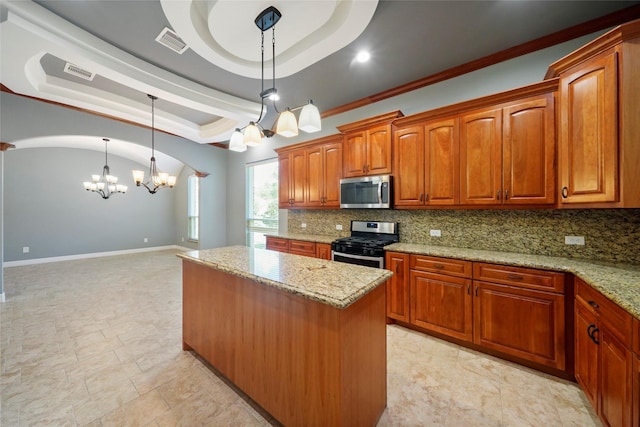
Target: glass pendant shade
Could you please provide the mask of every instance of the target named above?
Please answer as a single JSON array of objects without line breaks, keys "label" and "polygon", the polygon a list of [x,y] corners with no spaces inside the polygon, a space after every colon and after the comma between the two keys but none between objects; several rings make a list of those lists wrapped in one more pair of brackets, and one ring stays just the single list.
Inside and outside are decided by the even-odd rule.
[{"label": "glass pendant shade", "polygon": [[319,111],[317,107],[310,100],[309,103],[303,107],[300,114],[299,124],[298,128],[308,133],[316,132],[321,130],[321,119]]},{"label": "glass pendant shade", "polygon": [[244,130],[244,136],[243,140],[244,144],[248,146],[253,147],[260,145],[262,141],[262,133],[258,127],[255,123],[251,122]]},{"label": "glass pendant shade", "polygon": [[133,170],[132,172],[133,178],[136,184],[136,185],[140,185],[144,180],[144,176],[145,174],[143,170]]},{"label": "glass pendant shade", "polygon": [[276,133],[285,137],[292,137],[298,135],[298,125],[294,114],[290,110],[286,110],[280,114],[277,122]]},{"label": "glass pendant shade", "polygon": [[244,143],[244,137],[241,131],[236,128],[231,137],[229,145],[229,150],[237,152],[243,152],[247,150],[247,146]]}]

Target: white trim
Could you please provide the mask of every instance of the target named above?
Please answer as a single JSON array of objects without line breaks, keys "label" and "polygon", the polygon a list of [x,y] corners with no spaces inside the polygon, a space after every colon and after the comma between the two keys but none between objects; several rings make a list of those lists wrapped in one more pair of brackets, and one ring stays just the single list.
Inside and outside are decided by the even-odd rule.
[{"label": "white trim", "polygon": [[0,303],[4,303],[6,301],[5,298],[5,293],[3,292],[1,293],[0,294]]},{"label": "white trim", "polygon": [[81,254],[74,255],[53,257],[34,259],[4,262],[3,266],[6,268],[11,267],[31,265],[65,261],[110,256],[121,255],[137,253],[148,252],[172,249],[176,249],[184,251],[190,251],[194,249],[176,245],[168,245],[166,246],[161,246],[146,248],[123,250],[104,252]]}]

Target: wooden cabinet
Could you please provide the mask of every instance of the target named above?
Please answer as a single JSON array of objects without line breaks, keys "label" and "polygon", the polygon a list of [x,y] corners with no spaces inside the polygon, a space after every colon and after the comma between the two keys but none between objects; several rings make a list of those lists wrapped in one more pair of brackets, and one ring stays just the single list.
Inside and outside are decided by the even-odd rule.
[{"label": "wooden cabinet", "polygon": [[317,243],[308,241],[289,239],[273,236],[266,236],[266,249],[287,253],[312,257],[329,260],[331,259],[331,244]]},{"label": "wooden cabinet", "polygon": [[339,208],[340,203],[339,196],[339,186],[342,170],[342,141],[332,137],[333,142],[323,142],[323,143],[305,150],[307,165],[306,206],[309,207],[330,207]]},{"label": "wooden cabinet", "polygon": [[390,252],[385,253],[385,264],[386,268],[395,274],[386,282],[387,317],[391,319],[403,321],[408,323],[410,321],[409,292],[409,254]]},{"label": "wooden cabinet", "polygon": [[394,134],[394,152],[396,153],[394,167],[394,206],[399,207],[409,207],[454,205],[459,203],[459,150],[458,119],[452,118],[398,128]]},{"label": "wooden cabinet", "polygon": [[315,257],[320,259],[331,260],[331,245],[329,244],[320,243],[316,243],[316,252]]},{"label": "wooden cabinet", "polygon": [[343,177],[349,177],[388,174],[392,173],[392,121],[403,114],[399,111],[389,113],[337,127],[340,132],[344,134],[343,143]]},{"label": "wooden cabinet", "polygon": [[279,161],[279,208],[339,208],[339,183],[342,171],[342,135],[333,135],[305,143],[285,147],[277,149]]},{"label": "wooden cabinet", "polygon": [[554,126],[554,99],[552,93],[548,93],[512,102],[499,106],[472,111],[462,115],[460,121],[460,203],[464,205],[481,205],[554,204],[555,175],[554,166],[555,141]]},{"label": "wooden cabinet", "polygon": [[640,124],[637,119],[640,109],[640,100],[637,95],[640,90],[640,82],[636,73],[640,66],[640,24],[636,21],[618,27],[549,66],[546,78],[559,77],[558,169],[559,183],[558,187],[560,207],[574,207],[635,208],[640,207],[640,173],[637,166],[640,162],[640,147],[638,140],[640,133]]},{"label": "wooden cabinet", "polygon": [[576,278],[575,319],[575,360],[576,378],[595,408],[604,425],[611,426],[631,426],[632,414],[633,357],[631,347],[632,318],[628,313],[581,280]]},{"label": "wooden cabinet", "polygon": [[305,206],[305,191],[307,172],[306,158],[304,149],[297,149],[279,154],[279,208],[295,208]]}]

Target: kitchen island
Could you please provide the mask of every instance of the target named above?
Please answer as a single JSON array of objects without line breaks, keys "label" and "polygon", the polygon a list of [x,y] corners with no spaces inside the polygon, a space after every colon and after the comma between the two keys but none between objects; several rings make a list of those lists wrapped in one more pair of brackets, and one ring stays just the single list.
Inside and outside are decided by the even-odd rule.
[{"label": "kitchen island", "polygon": [[385,286],[381,286],[393,274],[389,271],[240,246],[179,253],[183,261],[183,348],[197,353],[281,423],[288,425],[375,426],[386,405],[386,331]]}]

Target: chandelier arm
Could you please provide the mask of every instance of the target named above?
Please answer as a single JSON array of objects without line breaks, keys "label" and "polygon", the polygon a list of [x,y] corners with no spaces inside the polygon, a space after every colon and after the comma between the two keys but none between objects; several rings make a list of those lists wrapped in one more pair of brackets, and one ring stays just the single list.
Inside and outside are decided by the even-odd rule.
[{"label": "chandelier arm", "polygon": [[[275,69],[276,65],[275,42],[275,24],[272,28],[272,88],[276,89],[275,82]],[[273,103],[275,107],[275,99]]]}]

